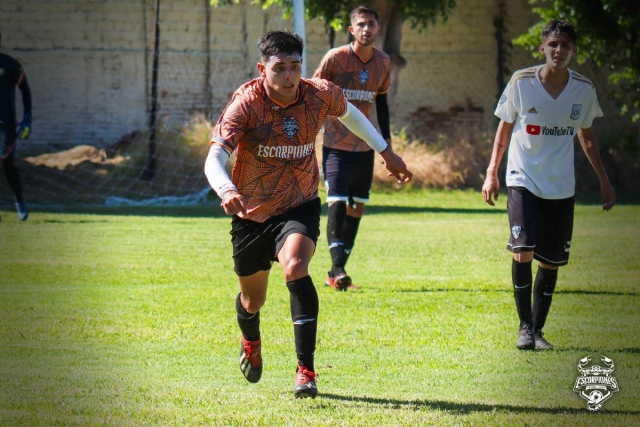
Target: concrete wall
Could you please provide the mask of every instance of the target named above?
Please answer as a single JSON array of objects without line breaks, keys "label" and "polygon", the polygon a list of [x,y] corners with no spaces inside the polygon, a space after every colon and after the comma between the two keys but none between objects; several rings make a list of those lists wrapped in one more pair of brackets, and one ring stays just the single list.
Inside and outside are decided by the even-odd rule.
[{"label": "concrete wall", "polygon": [[[128,132],[146,128],[149,120],[151,75],[154,32],[154,0],[3,0],[0,4],[0,27],[3,51],[22,61],[33,91],[34,116],[32,144],[81,144],[102,145],[112,143]],[[404,25],[402,51],[408,65],[401,71],[398,89],[392,108],[392,125],[395,130],[407,127],[419,137],[433,136],[439,132],[451,133],[462,125],[491,131],[496,122],[492,115],[500,88],[497,84],[497,49],[493,21],[498,12],[497,0],[458,0],[455,10],[447,23],[430,26],[421,32]],[[280,9],[264,11],[244,0],[242,4],[211,9],[207,28],[207,0],[160,0],[161,34],[158,95],[160,123],[170,127],[179,126],[200,113],[215,121],[237,86],[258,74],[254,65],[258,60],[256,41],[267,29],[291,28],[291,21],[283,21]],[[322,21],[307,22],[307,67],[310,75],[328,48]],[[534,22],[527,0],[506,0],[508,37],[518,35]],[[536,63],[522,48],[513,48],[509,65],[512,70]],[[346,43],[347,35],[338,33],[336,44]]]}]

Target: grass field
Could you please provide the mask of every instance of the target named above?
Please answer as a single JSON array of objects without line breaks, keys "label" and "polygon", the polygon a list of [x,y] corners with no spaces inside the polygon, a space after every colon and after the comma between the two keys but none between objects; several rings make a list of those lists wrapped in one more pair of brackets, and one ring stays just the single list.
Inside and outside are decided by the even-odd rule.
[{"label": "grass field", "polygon": [[[517,323],[510,281],[510,255],[504,248],[508,234],[504,194],[497,208],[486,207],[478,192],[412,191],[373,194],[348,270],[361,289],[340,294],[321,286],[329,263],[324,232],[311,267],[321,303],[316,361],[320,396],[314,400],[295,401],[292,394],[295,359],[288,295],[279,265],[274,265],[267,304],[262,311],[264,373],[260,384],[247,384],[238,369],[239,331],[235,322],[234,298],[238,291],[230,256],[229,221],[216,207],[127,211],[114,209],[91,213],[33,212],[27,222],[19,224],[13,211],[0,212],[0,426],[513,426],[640,426],[640,204],[617,205],[610,213],[593,204],[578,204],[570,265],[562,268],[545,335],[559,349],[547,352],[522,352],[515,349]],[[588,412],[585,401],[572,391],[577,375],[577,361],[587,355],[611,357],[620,389],[597,414]]]}]

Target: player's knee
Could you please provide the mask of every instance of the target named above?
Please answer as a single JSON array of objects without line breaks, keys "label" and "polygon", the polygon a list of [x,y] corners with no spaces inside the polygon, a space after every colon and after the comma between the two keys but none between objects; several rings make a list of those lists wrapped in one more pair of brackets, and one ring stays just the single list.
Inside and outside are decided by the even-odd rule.
[{"label": "player's knee", "polygon": [[560,267],[547,264],[540,262],[538,263],[539,267],[540,267],[547,270],[558,270],[558,268]]},{"label": "player's knee", "polygon": [[347,206],[347,215],[354,217],[359,218],[363,216],[365,211],[365,205],[364,203],[356,202],[354,206],[354,207],[349,206],[348,208]]},{"label": "player's knee", "polygon": [[517,262],[522,263],[531,262],[533,259],[533,252],[520,252],[518,253],[514,253],[513,255],[513,259]]},{"label": "player's knee", "polygon": [[299,257],[292,257],[284,261],[282,266],[286,281],[292,281],[297,279],[308,275],[308,260],[305,260]]},{"label": "player's knee", "polygon": [[242,294],[241,300],[244,310],[248,313],[252,314],[258,312],[266,302],[266,295],[253,295],[246,292]]}]

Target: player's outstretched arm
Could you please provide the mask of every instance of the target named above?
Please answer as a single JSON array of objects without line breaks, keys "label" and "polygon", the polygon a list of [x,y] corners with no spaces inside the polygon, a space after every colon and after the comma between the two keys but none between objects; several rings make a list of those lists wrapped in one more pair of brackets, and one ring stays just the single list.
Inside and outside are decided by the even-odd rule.
[{"label": "player's outstretched arm", "polygon": [[356,107],[347,102],[347,110],[345,114],[338,118],[350,131],[363,140],[373,149],[383,157],[386,167],[390,172],[389,176],[394,176],[399,183],[409,182],[412,178],[412,174],[407,168],[402,158],[396,155],[389,144],[385,141],[375,128],[363,114]]},{"label": "player's outstretched arm", "polygon": [[22,119],[18,126],[17,135],[19,139],[28,139],[30,135],[31,130],[32,108],[32,101],[30,88],[25,74],[23,72],[19,80],[18,87],[22,94],[23,108],[24,114]]},{"label": "player's outstretched arm", "polygon": [[500,186],[498,175],[498,171],[500,163],[508,145],[515,123],[511,123],[501,120],[497,129],[490,162],[486,173],[486,177],[482,189],[483,200],[490,205],[495,207],[495,201],[498,199]]},{"label": "player's outstretched arm", "polygon": [[603,202],[602,209],[606,211],[610,210],[615,205],[616,197],[615,193],[609,181],[608,176],[605,171],[601,159],[597,145],[597,139],[595,133],[591,127],[578,130],[578,138],[585,154],[590,162],[600,181],[600,189]]},{"label": "player's outstretched arm", "polygon": [[211,186],[216,192],[222,200],[221,205],[227,215],[236,215],[240,213],[246,214],[246,205],[243,197],[232,182],[226,171],[226,164],[231,155],[219,144],[212,144],[207,158],[205,164],[205,174]]}]

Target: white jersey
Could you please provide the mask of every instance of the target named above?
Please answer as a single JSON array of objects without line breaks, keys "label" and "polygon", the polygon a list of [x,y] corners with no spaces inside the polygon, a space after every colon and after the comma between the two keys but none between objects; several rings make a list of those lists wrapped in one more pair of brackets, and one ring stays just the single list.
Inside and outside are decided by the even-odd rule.
[{"label": "white jersey", "polygon": [[575,192],[574,153],[573,140],[579,129],[591,127],[594,118],[603,116],[593,85],[589,79],[569,69],[569,81],[560,95],[554,100],[541,84],[539,73],[543,65],[515,71],[499,102],[494,115],[507,122],[515,123],[510,142],[506,175],[507,186],[525,187],[535,195],[547,199],[563,199],[573,196]]}]

